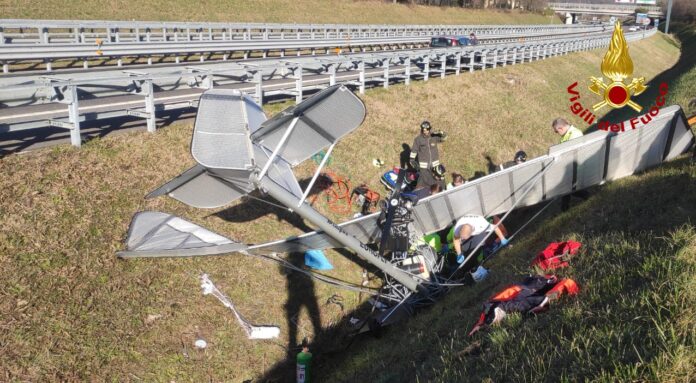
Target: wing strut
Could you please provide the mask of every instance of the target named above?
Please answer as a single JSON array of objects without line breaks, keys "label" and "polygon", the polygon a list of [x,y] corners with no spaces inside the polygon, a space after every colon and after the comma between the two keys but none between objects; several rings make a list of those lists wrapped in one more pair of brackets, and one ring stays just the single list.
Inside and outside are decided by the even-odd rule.
[{"label": "wing strut", "polygon": [[417,292],[426,288],[405,272],[397,268],[380,257],[371,249],[354,237],[348,234],[336,224],[307,204],[298,205],[299,199],[267,177],[259,178],[252,175],[253,182],[260,188],[264,189],[273,197],[286,206],[298,206],[295,210],[296,213],[314,224],[341,244],[356,252],[360,256],[409,289]]}]

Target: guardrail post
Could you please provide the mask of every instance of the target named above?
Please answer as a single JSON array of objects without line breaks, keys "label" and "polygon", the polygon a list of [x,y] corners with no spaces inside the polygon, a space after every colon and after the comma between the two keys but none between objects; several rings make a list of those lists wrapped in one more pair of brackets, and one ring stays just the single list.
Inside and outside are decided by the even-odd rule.
[{"label": "guardrail post", "polygon": [[260,70],[256,72],[255,72],[253,76],[256,87],[255,94],[256,92],[256,100],[259,105],[263,105],[263,101],[264,99],[263,95],[262,82],[263,82],[262,78],[262,74]]},{"label": "guardrail post", "polygon": [[461,67],[461,59],[462,53],[463,52],[459,51],[455,54],[455,73],[457,76],[460,75]]},{"label": "guardrail post", "polygon": [[302,65],[298,65],[295,70],[294,76],[295,78],[296,104],[301,102],[303,97],[303,69]]},{"label": "guardrail post", "polygon": [[144,83],[143,90],[145,97],[145,112],[147,115],[147,131],[153,133],[156,131],[156,122],[154,100],[154,90],[153,83],[152,79],[147,79]]},{"label": "guardrail post", "polygon": [[5,43],[4,30],[1,26],[0,28],[0,45],[6,44]]},{"label": "guardrail post", "polygon": [[336,84],[336,65],[332,63],[333,64],[329,64],[327,70],[329,74],[329,85],[332,86]]},{"label": "guardrail post", "polygon": [[503,50],[504,56],[503,54],[503,59],[502,66],[505,67],[507,66],[508,58],[508,48],[504,48]]},{"label": "guardrail post", "polygon": [[41,32],[41,43],[46,44],[50,43],[49,42],[49,40],[48,27],[42,27],[40,28]]},{"label": "guardrail post", "polygon": [[444,55],[440,56],[440,78],[445,78],[445,76],[447,73],[447,55],[442,54]]},{"label": "guardrail post", "polygon": [[77,87],[73,85],[68,86],[68,91],[66,95],[67,100],[65,101],[69,102],[68,110],[69,114],[69,121],[71,125],[70,132],[71,139],[71,143],[73,146],[80,147],[81,145],[80,119],[79,116],[79,104],[77,92]]},{"label": "guardrail post", "polygon": [[409,57],[407,57],[405,61],[405,85],[410,85],[411,77],[411,58]]},{"label": "guardrail post", "polygon": [[512,65],[516,65],[517,59],[517,53],[519,49],[519,47],[515,47],[513,51]]},{"label": "guardrail post", "polygon": [[364,61],[360,61],[358,65],[359,73],[359,93],[364,95],[365,91],[365,65]]},{"label": "guardrail post", "polygon": [[383,87],[388,90],[389,85],[390,75],[389,71],[390,67],[390,59],[388,58],[382,62],[384,80]]},{"label": "guardrail post", "polygon": [[430,68],[429,69],[430,62],[430,58],[431,57],[427,56],[424,58],[423,77],[423,81],[426,82],[428,81],[429,74]]},{"label": "guardrail post", "polygon": [[492,67],[495,68],[497,68],[498,54],[498,50],[494,48],[493,51],[493,63]]},{"label": "guardrail post", "polygon": [[481,65],[482,71],[484,71],[486,70],[487,62],[488,51],[487,50],[483,50],[481,56]]}]

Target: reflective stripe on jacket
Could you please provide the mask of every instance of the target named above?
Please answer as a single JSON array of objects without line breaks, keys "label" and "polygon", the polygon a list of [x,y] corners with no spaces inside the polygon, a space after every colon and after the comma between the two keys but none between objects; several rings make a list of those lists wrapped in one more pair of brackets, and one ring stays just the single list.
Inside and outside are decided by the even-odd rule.
[{"label": "reflective stripe on jacket", "polygon": [[442,137],[432,137],[434,136],[427,137],[421,134],[416,137],[411,148],[410,159],[418,158],[419,166],[421,168],[433,168],[439,164],[439,153],[437,144],[443,142]]}]

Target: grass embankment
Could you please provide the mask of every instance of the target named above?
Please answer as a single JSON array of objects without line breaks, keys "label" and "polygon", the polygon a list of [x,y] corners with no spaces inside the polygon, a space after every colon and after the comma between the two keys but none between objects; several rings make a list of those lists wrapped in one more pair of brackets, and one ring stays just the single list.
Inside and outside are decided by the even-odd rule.
[{"label": "grass embankment", "polygon": [[557,17],[520,12],[463,9],[454,7],[441,7],[395,4],[374,0],[351,1],[337,0],[305,0],[301,1],[287,0],[212,0],[192,2],[186,0],[158,1],[148,1],[120,0],[106,3],[92,0],[64,0],[48,1],[26,0],[2,0],[0,4],[0,12],[3,18],[66,19],[132,20],[256,22],[297,23],[423,24],[544,24],[561,22]]},{"label": "grass embankment", "polygon": [[[639,381],[688,382],[696,380],[696,322],[692,311],[696,303],[696,226],[696,166],[686,158],[650,171],[597,189],[590,200],[563,214],[547,213],[528,229],[524,239],[491,263],[492,278],[472,288],[454,292],[437,306],[409,322],[406,330],[394,331],[380,340],[357,343],[344,361],[330,360],[319,373],[329,381],[354,381],[377,376],[371,381],[508,381],[512,382]],[[520,280],[523,275],[533,272],[529,266],[531,259],[551,241],[572,240],[582,241],[584,248],[569,268],[559,271],[559,275],[575,279],[582,288],[579,296],[562,300],[549,312],[536,317],[514,315],[489,331],[470,337],[466,335],[477,319],[483,302],[506,285]],[[681,40],[682,54],[675,66],[654,79],[654,88],[663,80],[669,84],[668,104],[680,103],[688,115],[695,113],[696,65],[696,31],[693,26],[681,25],[675,28]],[[645,106],[656,97],[649,91],[639,102]],[[636,64],[643,57],[631,46],[631,54]],[[405,355],[397,350],[410,350]]]},{"label": "grass embankment", "polygon": [[[597,190],[590,200],[539,225],[491,264],[492,276],[480,285],[455,291],[436,306],[379,339],[356,342],[343,360],[325,364],[318,374],[327,381],[354,381],[369,380],[375,382],[435,381],[440,382],[480,381],[501,382],[577,382],[581,381],[626,382],[692,382],[696,377],[696,320],[692,312],[696,301],[696,166],[683,159],[638,176],[616,182]],[[569,239],[580,241],[584,246],[569,268],[558,271],[557,275],[573,278],[580,284],[581,294],[553,304],[550,311],[535,317],[515,314],[490,330],[467,336],[481,311],[481,304],[494,293],[532,271],[529,266],[533,256],[550,242]]]},{"label": "grass embankment", "polygon": [[[159,210],[182,216],[229,237],[256,243],[298,233],[304,225],[287,213],[252,202],[210,211],[189,208],[167,197],[144,202],[143,195],[194,163],[188,152],[192,124],[179,123],[152,134],[134,133],[90,142],[76,150],[66,146],[0,158],[0,227],[0,296],[1,380],[55,380],[238,381],[262,375],[286,356],[285,344],[292,343],[287,331],[296,327],[298,340],[340,321],[359,303],[359,296],[291,277],[261,261],[235,256],[206,259],[118,261],[115,257],[134,211]],[[402,141],[410,144],[422,119],[427,118],[451,135],[443,149],[445,162],[450,170],[461,170],[468,176],[475,170],[485,169],[484,154],[490,154],[497,161],[508,159],[520,146],[536,156],[557,140],[548,126],[551,117],[568,114],[565,86],[576,79],[581,80],[598,73],[602,51],[582,53],[491,71],[369,92],[364,98],[369,112],[365,125],[337,145],[331,169],[350,177],[354,185],[364,180],[379,190],[378,177],[385,169],[372,168],[371,159],[377,157],[396,164]],[[423,356],[420,347],[406,357],[397,357],[380,347],[397,345],[405,327],[381,342],[366,341],[351,350],[357,360],[346,359],[346,367],[335,372],[343,377],[351,366],[360,366],[366,376],[380,376],[382,352],[390,372],[411,377],[413,363]],[[248,342],[232,316],[216,300],[201,297],[196,277],[200,271],[208,272],[247,317],[258,323],[274,323],[283,327],[280,342]],[[679,50],[659,36],[630,46],[637,72],[650,78],[674,63]],[[337,269],[330,274],[359,284],[361,270],[335,252],[328,254]],[[434,331],[422,321],[408,322],[421,331],[409,337],[432,345]],[[452,303],[463,295],[453,295],[448,302],[425,312],[430,318],[453,314]],[[443,342],[450,342],[449,331],[470,326],[468,314],[443,329]],[[197,332],[211,344],[205,353],[191,350]],[[325,303],[334,293],[341,293],[346,307]],[[316,305],[322,318],[314,324],[306,311]],[[438,351],[434,349],[424,366],[435,366]],[[488,294],[487,290],[470,303],[476,304]],[[300,177],[309,173],[310,166],[302,166]],[[369,361],[380,370],[370,370],[364,362]]]}]

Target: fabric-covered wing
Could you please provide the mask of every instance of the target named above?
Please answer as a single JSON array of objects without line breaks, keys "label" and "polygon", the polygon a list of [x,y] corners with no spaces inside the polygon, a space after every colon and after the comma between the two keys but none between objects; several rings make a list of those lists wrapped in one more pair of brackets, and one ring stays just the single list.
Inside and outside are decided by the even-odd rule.
[{"label": "fabric-covered wing", "polygon": [[247,180],[242,179],[240,182],[235,182],[234,179],[223,180],[210,174],[207,169],[200,165],[196,165],[186,171],[147,195],[146,198],[153,198],[161,195],[166,194],[179,201],[188,205],[199,208],[215,208],[226,205],[248,193],[252,190]]},{"label": "fabric-covered wing", "polygon": [[262,110],[259,115],[259,106],[248,97],[235,90],[213,89],[205,92],[201,95],[191,144],[191,153],[195,161],[207,168],[247,170],[254,166],[252,149],[249,138],[251,124],[258,125],[260,120],[265,120]]},{"label": "fabric-covered wing", "polygon": [[245,250],[247,246],[219,235],[190,222],[169,214],[158,212],[140,212],[135,215],[129,228],[126,243],[126,250],[118,253],[118,257],[174,257],[212,255],[216,255]]},{"label": "fabric-covered wing", "polygon": [[279,153],[281,157],[293,167],[304,161],[324,148],[336,142],[362,124],[366,114],[365,107],[361,100],[343,85],[337,85],[326,88],[300,103],[285,110],[263,123],[261,127],[250,136],[255,144],[261,145],[273,152],[281,140],[293,123],[297,119],[293,129]]},{"label": "fabric-covered wing", "polygon": [[[689,128],[682,110],[676,105],[661,110],[659,115],[648,124],[638,129],[619,133],[595,132],[550,148],[549,154],[492,174],[422,200],[414,208],[415,227],[421,232],[430,233],[444,228],[463,215],[474,214],[489,216],[502,213],[513,207],[529,206],[612,180],[630,175],[674,158],[690,149],[694,143],[694,134]],[[311,232],[298,237],[251,247],[257,251],[282,252],[330,248],[338,245],[331,238],[322,232]],[[378,213],[341,223],[341,228],[365,243],[374,243],[379,239],[380,231],[377,226]],[[530,187],[526,196],[521,196]]]}]

